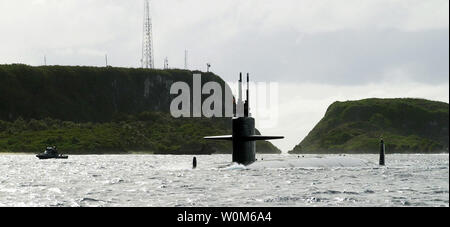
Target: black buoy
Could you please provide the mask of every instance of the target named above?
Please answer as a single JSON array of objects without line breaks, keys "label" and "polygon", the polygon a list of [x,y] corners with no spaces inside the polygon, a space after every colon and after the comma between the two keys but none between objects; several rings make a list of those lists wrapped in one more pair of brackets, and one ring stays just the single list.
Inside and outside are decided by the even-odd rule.
[{"label": "black buoy", "polygon": [[193,168],[194,170],[197,166],[197,160],[195,156],[193,159]]},{"label": "black buoy", "polygon": [[381,137],[380,146],[380,156],[379,165],[384,166],[385,164],[385,146],[384,141]]}]

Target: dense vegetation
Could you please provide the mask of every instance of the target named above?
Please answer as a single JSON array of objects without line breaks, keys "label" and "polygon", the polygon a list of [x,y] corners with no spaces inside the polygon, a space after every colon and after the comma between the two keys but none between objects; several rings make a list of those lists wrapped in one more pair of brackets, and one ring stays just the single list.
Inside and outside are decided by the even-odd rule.
[{"label": "dense vegetation", "polygon": [[[24,65],[0,65],[0,152],[40,152],[47,146],[56,145],[61,152],[72,154],[87,154],[143,152],[162,154],[196,154],[231,153],[231,142],[214,142],[202,140],[203,136],[231,134],[231,123],[229,118],[187,118],[175,119],[169,113],[170,102],[173,98],[169,92],[171,84],[176,81],[183,81],[192,85],[192,72],[184,70],[150,70],[138,69],[55,66],[32,67]],[[259,153],[280,153],[279,149],[267,142],[258,142],[257,147]],[[224,86],[223,80],[211,73],[202,73],[202,84],[215,80]]]},{"label": "dense vegetation", "polygon": [[394,153],[415,153],[448,152],[449,138],[449,104],[445,103],[420,99],[366,99],[366,100],[343,102],[336,102],[329,107],[324,117],[300,144],[295,147],[290,153],[375,153],[379,151],[380,136],[385,140],[387,152]]},{"label": "dense vegetation", "polygon": [[[27,121],[20,118],[12,122],[0,121],[0,151],[7,152],[30,152],[37,153],[47,146],[55,144],[61,152],[74,154],[87,154],[143,152],[161,154],[196,154],[229,153],[231,149],[231,142],[212,142],[201,139],[206,135],[221,135],[230,134],[229,119],[218,119],[174,119],[169,114],[153,112],[145,112],[135,116],[129,116],[122,120],[103,123],[79,123],[50,119],[36,120],[32,119]],[[261,153],[278,151],[270,143],[258,143],[257,147]]]}]

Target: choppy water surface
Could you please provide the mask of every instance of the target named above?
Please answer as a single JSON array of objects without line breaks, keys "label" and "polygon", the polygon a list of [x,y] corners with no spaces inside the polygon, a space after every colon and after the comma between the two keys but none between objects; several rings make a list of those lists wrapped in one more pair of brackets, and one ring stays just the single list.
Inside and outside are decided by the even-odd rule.
[{"label": "choppy water surface", "polygon": [[[197,156],[199,168],[192,170],[192,156],[123,155],[119,156],[108,155],[100,156],[71,156],[66,160],[39,160],[32,155],[0,155],[0,206],[189,206],[444,206],[449,207],[449,154],[442,155],[387,155],[387,167],[379,167],[375,164],[378,159],[378,155],[354,155],[354,157],[370,161],[369,166],[359,167],[337,167],[304,168],[286,167],[248,168],[236,165],[223,168],[231,159],[230,155]],[[292,155],[264,155],[264,160],[279,159],[290,161],[299,157]]]}]

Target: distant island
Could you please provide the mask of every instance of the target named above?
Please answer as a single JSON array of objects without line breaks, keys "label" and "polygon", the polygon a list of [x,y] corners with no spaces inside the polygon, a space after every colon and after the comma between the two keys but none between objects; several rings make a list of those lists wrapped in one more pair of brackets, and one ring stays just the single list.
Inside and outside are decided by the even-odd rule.
[{"label": "distant island", "polygon": [[[198,154],[231,153],[231,143],[206,141],[202,137],[210,135],[225,135],[231,133],[231,120],[227,118],[173,118],[170,114],[170,103],[175,96],[170,94],[170,88],[173,82],[182,81],[192,85],[192,73],[202,73],[202,84],[212,81],[218,82],[222,86],[226,86],[225,82],[215,74],[195,71],[172,69],[164,70],[105,67],[59,66],[43,66],[35,67],[19,64],[0,65],[0,152],[40,153],[48,146],[57,146],[60,153],[71,154],[119,154],[140,153],[163,154]],[[282,153],[271,142],[259,141],[256,146],[259,153]]]},{"label": "distant island", "polygon": [[329,107],[324,117],[307,136],[304,140],[288,153],[295,154],[340,153],[378,153],[380,138],[384,138],[387,153],[437,153],[448,152],[449,140],[449,103],[417,99],[406,99],[368,99],[356,101],[336,102]]}]

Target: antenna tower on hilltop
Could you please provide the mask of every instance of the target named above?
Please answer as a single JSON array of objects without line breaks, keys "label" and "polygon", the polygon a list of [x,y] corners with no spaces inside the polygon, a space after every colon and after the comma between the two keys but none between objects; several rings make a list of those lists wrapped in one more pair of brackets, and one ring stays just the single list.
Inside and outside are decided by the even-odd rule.
[{"label": "antenna tower on hilltop", "polygon": [[144,13],[143,34],[142,52],[142,56],[141,63],[143,68],[149,68],[153,69],[154,67],[154,62],[153,45],[152,24],[150,13],[150,7],[149,0],[144,0]]}]

